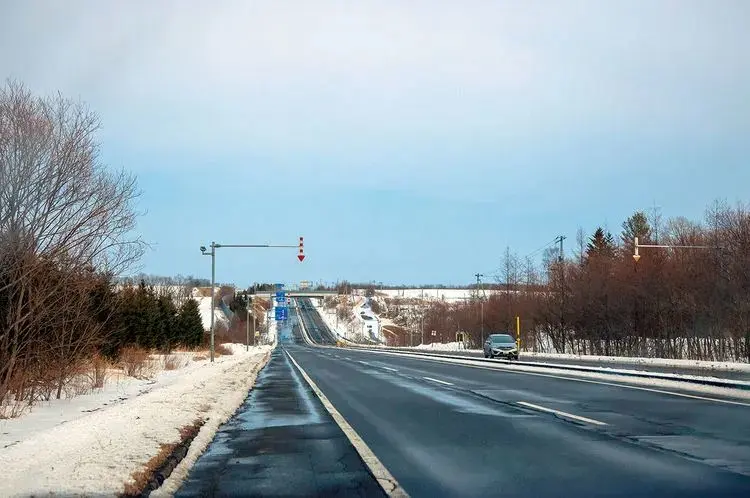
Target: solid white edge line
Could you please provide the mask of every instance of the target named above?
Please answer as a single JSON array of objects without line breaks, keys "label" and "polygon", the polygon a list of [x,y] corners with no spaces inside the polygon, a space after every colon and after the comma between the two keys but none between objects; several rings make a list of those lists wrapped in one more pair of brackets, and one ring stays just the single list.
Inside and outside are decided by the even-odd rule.
[{"label": "solid white edge line", "polygon": [[608,425],[607,423],[584,417],[557,410],[544,407],[530,403],[521,401],[517,401],[516,404],[529,408],[540,411],[554,414],[562,417],[580,421],[595,425],[602,426]]},{"label": "solid white edge line", "polygon": [[[634,385],[639,379],[625,378],[621,381],[617,382],[610,382],[545,373],[525,371],[505,367],[501,365],[488,366],[479,364],[475,361],[450,358],[440,358],[394,352],[367,350],[368,352],[378,354],[384,354],[440,363],[454,364],[479,369],[506,372],[511,374],[528,375],[560,379],[578,382],[612,386],[621,388],[645,391],[674,396],[740,406],[750,407],[750,403],[746,402],[676,392]],[[567,375],[576,375],[572,372],[566,372]],[[634,384],[625,384],[629,382]]]},{"label": "solid white edge line", "polygon": [[383,366],[384,367],[380,367],[382,368],[393,372],[398,372],[398,370],[390,367]]},{"label": "solid white edge line", "polygon": [[315,393],[331,416],[347,437],[383,490],[387,495],[392,497],[407,498],[409,496],[403,489],[398,482],[346,420],[338,411],[300,365],[296,361],[288,351],[284,350],[289,358]]},{"label": "solid white edge line", "polygon": [[438,383],[451,386],[455,384],[453,384],[448,382],[433,378],[429,377],[423,376],[424,379],[432,381]]}]

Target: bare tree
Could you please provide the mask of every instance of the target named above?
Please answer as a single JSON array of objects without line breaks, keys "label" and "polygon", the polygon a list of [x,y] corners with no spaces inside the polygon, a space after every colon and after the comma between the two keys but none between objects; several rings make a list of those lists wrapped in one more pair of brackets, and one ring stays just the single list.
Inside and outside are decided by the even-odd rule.
[{"label": "bare tree", "polygon": [[[35,98],[21,83],[9,82],[0,92],[0,401],[6,395],[18,366],[43,358],[50,353],[42,347],[41,330],[54,326],[59,316],[76,303],[67,298],[80,282],[74,276],[93,272],[118,273],[130,267],[142,254],[144,244],[133,234],[136,218],[134,203],[138,195],[135,178],[123,172],[112,172],[100,163],[95,135],[99,127],[98,117],[81,103],[68,100],[59,95],[51,98]],[[63,322],[57,332],[76,320],[71,318],[72,322]],[[50,272],[58,272],[61,278],[50,278]]]}]

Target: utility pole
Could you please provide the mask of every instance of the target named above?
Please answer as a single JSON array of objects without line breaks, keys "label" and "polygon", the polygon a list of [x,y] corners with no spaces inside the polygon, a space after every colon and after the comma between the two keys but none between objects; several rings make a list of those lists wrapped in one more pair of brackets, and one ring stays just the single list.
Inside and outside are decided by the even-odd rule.
[{"label": "utility pole", "polygon": [[211,294],[210,319],[210,361],[214,363],[215,353],[215,314],[214,310],[215,288],[215,271],[216,249],[221,248],[292,248],[299,249],[298,259],[301,263],[305,258],[303,251],[303,238],[300,237],[299,245],[283,245],[261,244],[218,244],[212,240],[209,252],[205,246],[200,247],[201,254],[204,256],[210,256],[212,261]]},{"label": "utility pole", "polygon": [[564,260],[564,248],[563,244],[566,237],[561,234],[556,240],[560,244],[559,257],[558,261],[560,269],[561,294],[560,315],[560,327],[561,337],[564,338],[565,326],[564,312],[565,308],[565,283]]},{"label": "utility pole", "polygon": [[477,280],[477,295],[480,300],[480,312],[481,334],[481,344],[484,345],[484,323],[483,304],[483,300],[482,296],[478,293],[480,292],[481,279],[485,275],[476,272],[475,276]]},{"label": "utility pole", "polygon": [[250,335],[250,305],[248,301],[246,304],[246,351],[249,351]]},{"label": "utility pole", "polygon": [[425,311],[424,294],[424,288],[420,289],[421,293],[420,314],[420,340],[423,345],[425,343],[424,336],[424,315]]}]

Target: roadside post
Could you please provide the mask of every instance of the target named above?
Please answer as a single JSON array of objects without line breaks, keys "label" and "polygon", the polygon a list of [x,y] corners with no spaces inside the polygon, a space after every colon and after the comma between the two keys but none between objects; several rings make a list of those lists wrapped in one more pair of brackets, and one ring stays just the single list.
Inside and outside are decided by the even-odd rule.
[{"label": "roadside post", "polygon": [[517,343],[517,349],[520,353],[520,316],[516,316],[516,321]]}]

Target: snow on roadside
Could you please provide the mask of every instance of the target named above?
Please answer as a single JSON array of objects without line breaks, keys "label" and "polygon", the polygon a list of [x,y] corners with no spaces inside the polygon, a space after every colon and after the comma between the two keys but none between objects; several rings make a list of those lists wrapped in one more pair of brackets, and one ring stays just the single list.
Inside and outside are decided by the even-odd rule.
[{"label": "snow on roadside", "polygon": [[321,317],[324,323],[328,328],[339,336],[345,339],[348,339],[348,329],[347,325],[350,323],[343,320],[338,320],[338,328],[335,313],[323,306],[319,300],[313,299],[311,301]]},{"label": "snow on roadside", "polygon": [[[574,380],[578,378],[594,380],[599,383],[615,385],[625,387],[630,386],[654,389],[668,389],[672,392],[685,396],[704,395],[713,395],[728,398],[726,402],[750,407],[750,390],[714,386],[656,377],[650,378],[627,376],[634,371],[628,370],[603,368],[598,371],[574,371],[562,369],[550,368],[541,369],[531,365],[521,365],[515,362],[508,364],[498,362],[490,364],[482,363],[471,357],[443,357],[438,360],[447,363],[470,365],[481,365],[486,368],[516,372],[524,372],[534,375],[542,375],[548,377],[556,377]],[[685,380],[699,380],[708,378],[698,376],[677,374],[676,376]],[[393,353],[387,351],[377,351],[378,354],[403,354],[408,357],[419,358],[417,354],[401,353]],[[745,387],[748,382],[736,381],[729,381]],[[715,379],[723,381],[727,379]],[[411,348],[401,348],[407,350]],[[738,399],[744,401],[734,401]]]},{"label": "snow on roadside", "polygon": [[[657,358],[580,355],[557,353],[546,353],[528,352],[521,350],[521,360],[531,358],[542,360],[557,360],[576,361],[582,364],[589,363],[611,363],[617,365],[639,365],[669,367],[681,369],[697,369],[713,371],[750,372],[750,363],[689,360]],[[463,344],[456,342],[446,343],[420,344],[412,349],[432,351],[462,351],[482,354],[482,349],[463,349]]]},{"label": "snow on roadside", "polygon": [[[125,380],[95,395],[83,396],[38,407],[23,417],[4,421],[0,427],[4,443],[0,448],[0,467],[4,471],[0,483],[0,496],[23,496],[53,493],[61,495],[79,494],[116,495],[122,491],[126,482],[160,451],[160,444],[180,442],[179,429],[200,418],[207,420],[192,445],[211,440],[220,423],[228,419],[241,404],[254,383],[257,372],[266,362],[273,346],[255,346],[246,353],[244,345],[231,344],[232,355],[217,357],[214,365],[206,361],[194,362],[184,368],[160,373],[151,381]],[[174,483],[179,481],[179,468],[189,468],[187,462],[176,469]]]},{"label": "snow on roadside", "polygon": [[465,349],[463,343],[457,342],[452,342],[448,343],[442,343],[420,344],[412,349],[426,350],[443,351],[464,351],[478,353],[482,353],[482,349]]},{"label": "snow on roadside", "polygon": [[750,372],[750,363],[708,361],[675,359],[655,358],[633,357],[621,357],[548,353],[522,352],[522,356],[531,357],[539,359],[545,359],[556,360],[554,359],[574,360],[584,362],[610,362],[615,364],[648,365],[695,369],[699,369],[742,372]]}]

